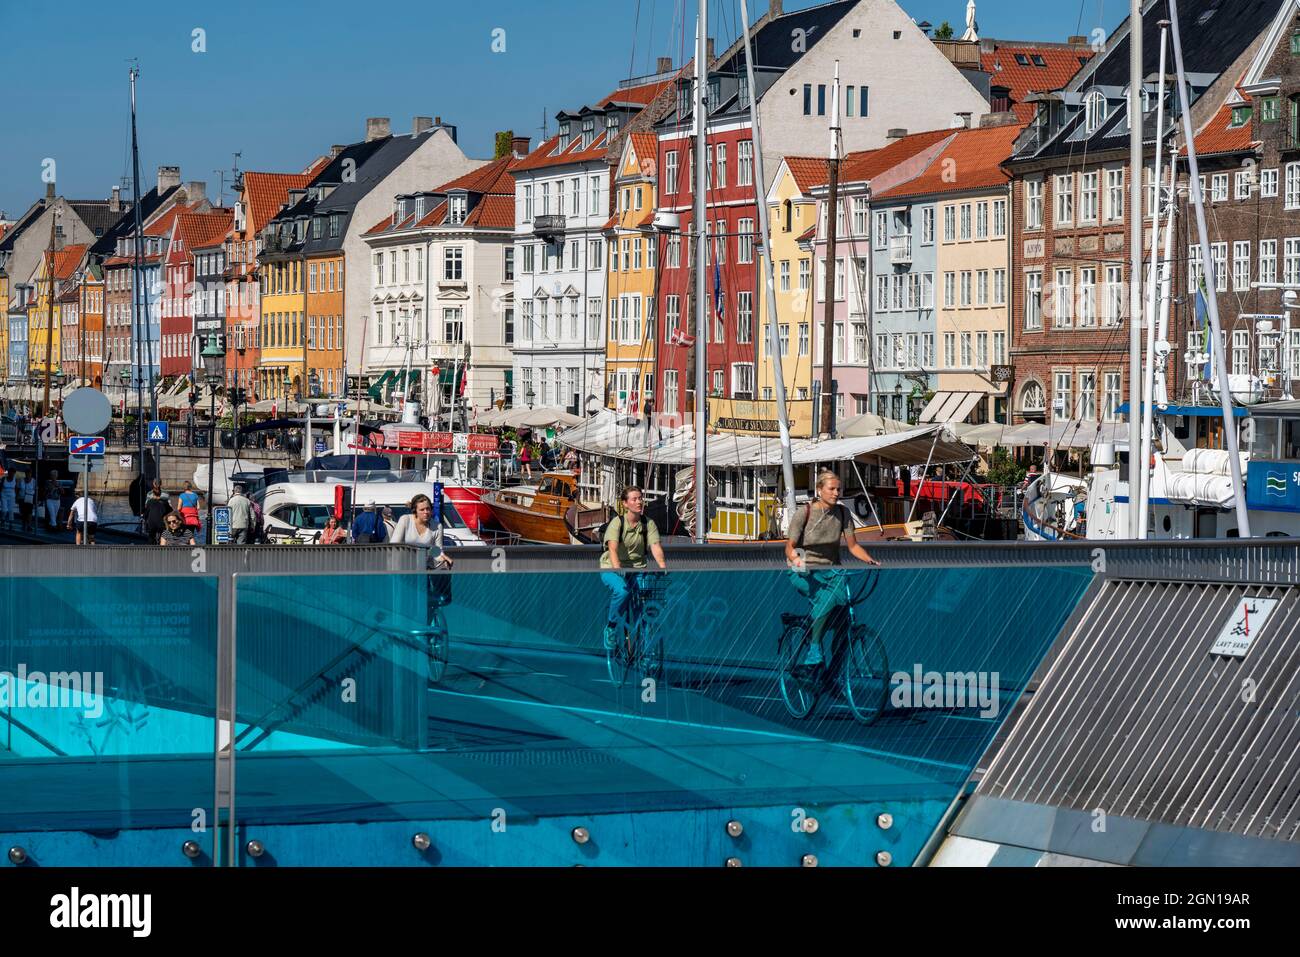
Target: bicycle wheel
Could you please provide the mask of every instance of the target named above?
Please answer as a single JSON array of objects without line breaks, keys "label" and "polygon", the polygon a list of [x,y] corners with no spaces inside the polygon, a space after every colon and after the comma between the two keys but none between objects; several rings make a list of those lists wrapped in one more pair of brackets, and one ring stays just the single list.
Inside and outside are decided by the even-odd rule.
[{"label": "bicycle wheel", "polygon": [[447,668],[449,641],[445,620],[440,609],[435,609],[427,638],[427,652],[429,663],[429,682],[435,683],[441,680]]},{"label": "bicycle wheel", "polygon": [[886,706],[889,692],[889,667],[885,648],[879,637],[865,625],[853,627],[842,670],[844,697],[855,718],[863,724],[870,724],[880,717]]},{"label": "bicycle wheel", "polygon": [[787,626],[778,643],[779,690],[787,711],[796,719],[805,718],[815,707],[821,688],[821,668],[802,665],[802,661],[807,652],[811,621],[805,621]]},{"label": "bicycle wheel", "polygon": [[613,647],[606,649],[607,669],[610,680],[617,687],[624,686],[634,661],[635,637],[625,625],[620,624]]},{"label": "bicycle wheel", "polygon": [[663,676],[664,655],[662,639],[659,635],[654,634],[650,628],[643,624],[638,640],[640,652],[638,663],[638,670],[643,678],[652,678],[657,684]]}]

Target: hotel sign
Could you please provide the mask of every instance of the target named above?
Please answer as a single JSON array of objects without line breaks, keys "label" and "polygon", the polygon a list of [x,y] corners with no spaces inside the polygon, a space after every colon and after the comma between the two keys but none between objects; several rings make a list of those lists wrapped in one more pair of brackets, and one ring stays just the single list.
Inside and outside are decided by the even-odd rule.
[{"label": "hotel sign", "polygon": [[[779,421],[776,402],[772,400],[745,400],[712,398],[707,403],[709,429],[768,436],[779,436]],[[809,399],[788,400],[786,404],[791,436],[798,438],[811,438],[813,410],[813,401]]]}]

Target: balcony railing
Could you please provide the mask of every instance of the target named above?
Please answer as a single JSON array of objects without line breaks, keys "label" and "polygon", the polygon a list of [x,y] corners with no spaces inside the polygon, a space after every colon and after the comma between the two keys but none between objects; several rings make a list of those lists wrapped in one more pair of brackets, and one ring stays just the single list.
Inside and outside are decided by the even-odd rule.
[{"label": "balcony railing", "polygon": [[912,237],[910,233],[892,237],[890,243],[890,259],[892,265],[906,265],[912,263]]},{"label": "balcony railing", "polygon": [[540,238],[545,238],[565,235],[566,229],[566,216],[557,214],[537,215],[534,220],[534,234]]}]

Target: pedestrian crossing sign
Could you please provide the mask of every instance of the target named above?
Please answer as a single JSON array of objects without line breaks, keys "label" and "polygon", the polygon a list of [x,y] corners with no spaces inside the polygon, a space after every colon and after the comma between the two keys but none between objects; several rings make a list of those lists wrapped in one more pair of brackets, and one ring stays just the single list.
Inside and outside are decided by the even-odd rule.
[{"label": "pedestrian crossing sign", "polygon": [[166,444],[169,440],[169,425],[166,421],[156,420],[148,422],[147,435],[148,441],[152,443],[161,443]]}]

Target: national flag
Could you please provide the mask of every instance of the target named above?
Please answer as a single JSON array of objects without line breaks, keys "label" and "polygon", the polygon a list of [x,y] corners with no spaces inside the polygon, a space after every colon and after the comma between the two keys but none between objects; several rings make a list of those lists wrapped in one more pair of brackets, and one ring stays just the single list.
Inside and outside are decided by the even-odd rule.
[{"label": "national flag", "polygon": [[1195,319],[1197,328],[1202,336],[1202,340],[1205,344],[1205,353],[1207,360],[1202,370],[1201,376],[1202,380],[1208,382],[1214,380],[1214,359],[1212,331],[1208,321],[1208,308],[1203,283],[1198,285],[1195,302]]},{"label": "national flag", "polygon": [[464,396],[466,390],[467,372],[467,365],[460,368],[459,373],[460,379],[458,393],[459,396]]},{"label": "national flag", "polygon": [[723,319],[725,307],[723,289],[719,263],[715,259],[714,268],[714,294],[715,314],[718,319]]},{"label": "national flag", "polygon": [[689,335],[678,327],[670,331],[667,341],[671,344],[689,347],[695,344],[695,337]]}]

